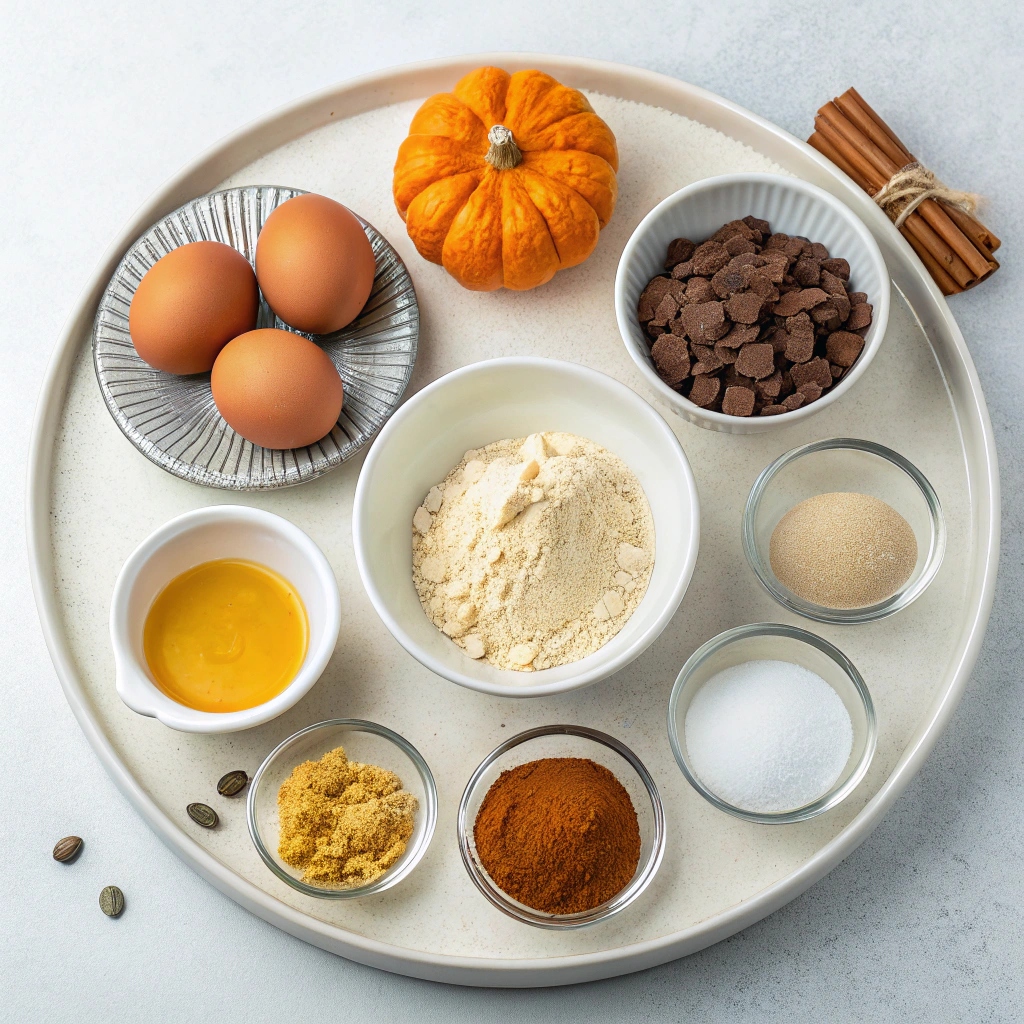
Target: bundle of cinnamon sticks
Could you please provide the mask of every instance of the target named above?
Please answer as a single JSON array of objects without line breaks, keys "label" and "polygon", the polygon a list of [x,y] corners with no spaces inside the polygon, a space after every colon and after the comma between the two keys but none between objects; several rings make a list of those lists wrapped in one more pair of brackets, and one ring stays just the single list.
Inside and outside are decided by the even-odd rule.
[{"label": "bundle of cinnamon sticks", "polygon": [[[896,174],[909,164],[917,165],[915,158],[894,133],[852,87],[819,109],[809,144],[831,160],[873,197],[878,195]],[[927,197],[906,218],[899,229],[917,253],[944,294],[953,294],[972,287],[992,274],[1000,266],[992,255],[1001,241],[971,214],[964,209]]]}]

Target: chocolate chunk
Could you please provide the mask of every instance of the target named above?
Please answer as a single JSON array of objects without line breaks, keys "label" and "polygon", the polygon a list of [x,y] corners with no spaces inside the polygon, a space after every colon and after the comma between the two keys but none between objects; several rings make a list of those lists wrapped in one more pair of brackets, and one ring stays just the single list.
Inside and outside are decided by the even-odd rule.
[{"label": "chocolate chunk", "polygon": [[872,305],[864,302],[855,305],[851,305],[850,313],[844,325],[847,330],[853,331],[868,327],[871,323],[873,309]]},{"label": "chocolate chunk", "polygon": [[777,326],[771,326],[765,330],[761,340],[771,344],[775,353],[779,354],[784,352],[789,343],[789,335],[787,331]]},{"label": "chocolate chunk", "polygon": [[757,218],[751,215],[742,218],[743,223],[753,230],[759,232],[766,237],[771,234],[770,224],[765,220]]},{"label": "chocolate chunk", "polygon": [[729,347],[725,342],[725,338],[715,343],[714,350],[716,357],[721,361],[722,365],[726,365],[734,363],[737,359],[738,353],[737,348]]},{"label": "chocolate chunk", "polygon": [[775,314],[781,316],[791,316],[803,310],[809,310],[827,300],[828,296],[821,288],[805,288],[784,293],[772,309]]},{"label": "chocolate chunk", "polygon": [[805,401],[805,397],[800,392],[796,392],[784,398],[781,404],[786,411],[794,411],[802,406]]},{"label": "chocolate chunk", "polygon": [[704,275],[712,275],[729,263],[731,256],[721,243],[714,241],[706,241],[697,247],[692,257],[694,273]]},{"label": "chocolate chunk", "polygon": [[642,323],[652,320],[662,299],[670,289],[671,283],[670,279],[658,276],[652,279],[642,293],[638,305],[638,318]]},{"label": "chocolate chunk", "polygon": [[862,292],[849,292],[848,296],[852,306],[854,306],[867,301],[867,294]]},{"label": "chocolate chunk", "polygon": [[794,364],[790,371],[794,386],[798,389],[803,383],[814,382],[824,389],[832,384],[832,378],[828,360],[818,357],[804,363]]},{"label": "chocolate chunk", "polygon": [[774,355],[772,347],[769,343],[750,343],[741,348],[734,367],[738,373],[756,379],[766,378],[775,372]]},{"label": "chocolate chunk", "polygon": [[754,412],[755,392],[745,387],[733,386],[726,388],[722,403],[722,411],[730,415],[741,416],[749,416]]},{"label": "chocolate chunk", "polygon": [[806,308],[801,298],[801,290],[797,288],[789,291],[784,291],[780,286],[781,297],[774,305],[772,311],[776,316],[792,316]]},{"label": "chocolate chunk", "polygon": [[840,294],[847,296],[846,287],[843,281],[826,270],[821,270],[820,275],[820,285],[829,295],[834,296]]},{"label": "chocolate chunk", "polygon": [[716,300],[716,296],[709,280],[703,277],[692,277],[687,281],[685,294],[687,302],[692,303],[702,303]]},{"label": "chocolate chunk", "polygon": [[767,405],[762,408],[759,415],[765,416],[776,415],[785,413],[789,411],[785,405],[779,404]]},{"label": "chocolate chunk", "polygon": [[735,292],[746,286],[746,277],[742,269],[731,263],[718,271],[711,279],[712,288],[719,299],[725,299],[729,297]]},{"label": "chocolate chunk", "polygon": [[[827,300],[810,309],[810,315],[812,320],[817,324],[825,325],[832,321],[837,319],[838,311],[836,306],[832,300]],[[839,319],[836,324],[836,328],[843,322]]]},{"label": "chocolate chunk", "polygon": [[794,258],[801,256],[807,250],[809,243],[804,239],[792,235],[782,247],[782,250],[788,255]]},{"label": "chocolate chunk", "polygon": [[675,318],[680,308],[678,300],[672,294],[665,294],[661,300],[650,323],[654,326],[664,326],[671,320]]},{"label": "chocolate chunk", "polygon": [[725,311],[731,320],[737,323],[751,325],[757,323],[762,307],[762,300],[759,295],[751,291],[738,292],[730,297],[724,304]]},{"label": "chocolate chunk", "polygon": [[762,266],[767,261],[758,254],[752,253],[741,253],[731,259],[727,266],[731,268],[737,268],[747,266]]},{"label": "chocolate chunk", "polygon": [[671,273],[674,280],[685,280],[691,276],[693,272],[691,261],[685,261],[674,266]]},{"label": "chocolate chunk", "polygon": [[796,393],[804,396],[805,403],[809,403],[817,400],[822,395],[822,389],[816,382],[807,382],[799,387]]},{"label": "chocolate chunk", "polygon": [[691,370],[694,376],[710,374],[718,371],[725,365],[725,361],[718,357],[713,347],[702,345],[693,345],[693,355],[696,361]]},{"label": "chocolate chunk", "polygon": [[737,371],[735,364],[725,367],[721,374],[723,382],[726,387],[733,386],[741,386],[753,389],[755,385],[754,378],[744,375]]},{"label": "chocolate chunk", "polygon": [[834,381],[842,377],[846,370],[846,368],[835,364],[830,364],[830,371]]},{"label": "chocolate chunk", "polygon": [[783,380],[782,375],[777,369],[773,374],[755,383],[755,391],[758,396],[766,400],[773,400],[778,398],[781,392]]},{"label": "chocolate chunk", "polygon": [[798,284],[805,287],[818,286],[820,281],[821,274],[820,263],[815,260],[802,257],[795,264],[792,271],[792,275]]},{"label": "chocolate chunk", "polygon": [[809,252],[810,256],[819,261],[821,261],[829,259],[829,250],[821,243],[815,242],[811,242],[809,246]]},{"label": "chocolate chunk", "polygon": [[831,300],[836,307],[840,326],[847,320],[852,309],[849,299],[844,291],[842,294],[835,294],[831,296]]},{"label": "chocolate chunk", "polygon": [[706,408],[712,405],[718,397],[721,387],[721,382],[717,377],[705,376],[698,376],[693,378],[693,383],[689,395],[689,400],[699,407]]},{"label": "chocolate chunk", "polygon": [[749,325],[734,323],[728,332],[720,339],[719,344],[726,345],[732,348],[738,348],[745,344],[757,341],[761,330],[757,324]]},{"label": "chocolate chunk", "polygon": [[799,294],[803,303],[803,309],[807,310],[811,310],[822,303],[829,301],[829,296],[821,289],[817,287],[804,288]]},{"label": "chocolate chunk", "polygon": [[827,271],[844,281],[848,281],[850,276],[850,267],[848,261],[842,258],[830,258],[822,261],[822,269]]},{"label": "chocolate chunk", "polygon": [[778,289],[782,293],[779,299],[772,308],[772,312],[777,316],[794,316],[804,308],[804,304],[800,297],[802,291],[798,288],[787,292],[781,290],[786,287],[783,285]]},{"label": "chocolate chunk", "polygon": [[687,344],[685,340],[672,334],[666,334],[656,341],[651,351],[652,360],[660,377],[671,387],[677,387],[690,373],[690,358]]},{"label": "chocolate chunk", "polygon": [[776,288],[765,268],[750,267],[744,270],[747,287],[764,301],[776,302],[779,296]]},{"label": "chocolate chunk", "polygon": [[764,245],[765,250],[784,250],[790,240],[790,236],[780,232],[769,235]]},{"label": "chocolate chunk", "polygon": [[815,342],[814,328],[810,318],[806,312],[802,312],[787,319],[786,324],[787,341],[783,351],[786,358],[795,363],[803,363],[809,361],[813,355]]},{"label": "chocolate chunk", "polygon": [[729,324],[725,318],[722,303],[714,301],[688,305],[683,308],[680,314],[688,336],[693,343],[709,345],[718,340],[729,330]]},{"label": "chocolate chunk", "polygon": [[649,322],[644,325],[644,330],[650,339],[656,339],[667,332],[666,327],[653,325]]},{"label": "chocolate chunk", "polygon": [[735,235],[725,241],[724,245],[731,258],[741,254],[757,252],[753,241],[738,235]]},{"label": "chocolate chunk", "polygon": [[753,236],[753,231],[743,220],[734,220],[725,224],[710,236],[710,240],[721,242],[724,244],[729,238],[738,237],[750,240]]},{"label": "chocolate chunk", "polygon": [[843,330],[831,333],[828,337],[826,344],[826,353],[829,361],[841,367],[851,367],[864,347],[864,340],[859,335]]},{"label": "chocolate chunk", "polygon": [[671,270],[677,265],[689,260],[693,253],[696,247],[695,243],[688,239],[684,238],[677,238],[669,243],[665,265],[665,270]]},{"label": "chocolate chunk", "polygon": [[780,250],[767,250],[762,253],[766,258],[764,268],[766,275],[773,284],[778,285],[782,283],[787,272],[790,262],[789,257]]}]

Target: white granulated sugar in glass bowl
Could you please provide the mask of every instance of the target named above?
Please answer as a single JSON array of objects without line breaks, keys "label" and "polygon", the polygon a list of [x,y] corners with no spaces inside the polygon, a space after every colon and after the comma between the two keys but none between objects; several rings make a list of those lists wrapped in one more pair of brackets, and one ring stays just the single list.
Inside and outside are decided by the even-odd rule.
[{"label": "white granulated sugar in glass bowl", "polygon": [[853,728],[850,715],[838,694],[824,679],[803,666],[779,660],[754,660],[726,668],[710,678],[695,695],[685,717],[685,740],[692,768],[705,787],[721,799],[743,810],[763,813],[782,812],[807,805],[829,791],[841,775],[853,748]]}]

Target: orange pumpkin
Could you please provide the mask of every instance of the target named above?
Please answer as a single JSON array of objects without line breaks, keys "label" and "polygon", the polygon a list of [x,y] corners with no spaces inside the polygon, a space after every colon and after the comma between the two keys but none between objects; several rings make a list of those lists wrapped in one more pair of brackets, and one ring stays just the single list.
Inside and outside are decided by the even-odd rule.
[{"label": "orange pumpkin", "polygon": [[496,67],[483,67],[464,76],[451,92],[429,97],[414,116],[408,137],[401,143],[394,172],[393,197],[420,255],[443,266],[465,288],[484,291],[505,287],[517,290],[531,289],[550,280],[558,270],[582,263],[591,253],[616,204],[618,155],[614,135],[580,92],[535,69],[511,74]]}]

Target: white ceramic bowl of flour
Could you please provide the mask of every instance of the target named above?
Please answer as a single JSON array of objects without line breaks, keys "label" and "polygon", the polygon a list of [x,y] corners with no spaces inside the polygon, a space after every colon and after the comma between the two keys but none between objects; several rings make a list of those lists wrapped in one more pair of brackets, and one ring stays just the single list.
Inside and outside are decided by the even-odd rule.
[{"label": "white ceramic bowl of flour", "polygon": [[[503,358],[472,364],[438,379],[409,400],[385,426],[367,456],[356,489],[353,518],[355,556],[362,581],[378,614],[401,645],[428,669],[445,678],[478,691],[503,696],[540,696],[568,691],[601,680],[628,665],[658,637],[677,610],[691,578],[699,542],[699,501],[691,469],[675,434],[657,411],[624,385],[599,372],[575,364],[539,358]],[[443,479],[469,449],[478,449],[494,441],[556,430],[590,439],[623,460],[643,486],[654,520],[655,558],[645,597],[619,632],[600,649],[579,661],[534,672],[502,671],[484,660],[473,661],[432,623],[422,607],[412,580],[412,519],[431,487]]]}]

